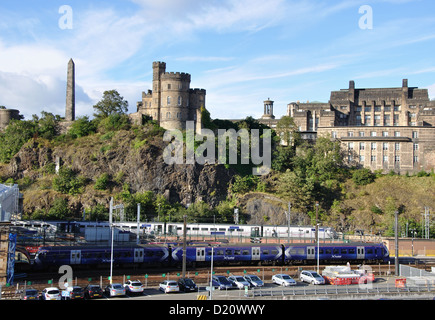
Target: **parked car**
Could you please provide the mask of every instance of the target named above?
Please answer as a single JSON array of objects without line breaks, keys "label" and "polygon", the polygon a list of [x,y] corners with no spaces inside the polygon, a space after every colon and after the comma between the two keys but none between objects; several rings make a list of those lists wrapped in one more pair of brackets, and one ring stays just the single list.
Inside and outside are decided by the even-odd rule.
[{"label": "parked car", "polygon": [[228,280],[233,283],[236,287],[240,289],[244,289],[246,285],[249,289],[250,285],[249,282],[245,280],[245,278],[241,276],[231,276],[227,278],[229,279]]},{"label": "parked car", "polygon": [[99,285],[93,285],[89,284],[86,288],[85,286],[84,292],[85,298],[88,299],[101,298],[103,295],[103,291]]},{"label": "parked car", "polygon": [[164,293],[175,292],[179,292],[179,286],[177,282],[172,280],[166,280],[159,284],[159,290],[163,291]]},{"label": "parked car", "polygon": [[125,294],[125,288],[119,283],[114,283],[107,285],[104,291],[106,296],[109,297],[120,296],[124,296]]},{"label": "parked car", "polygon": [[325,282],[324,278],[314,271],[307,271],[305,270],[301,272],[300,276],[300,280],[307,283],[319,285],[321,284],[325,284]]},{"label": "parked car", "polygon": [[66,288],[66,299],[75,300],[80,299],[84,299],[84,289],[78,286],[70,286]]},{"label": "parked car", "polygon": [[128,280],[124,285],[126,292],[133,294],[133,293],[142,294],[144,290],[142,283],[138,280]]},{"label": "parked car", "polygon": [[244,278],[249,283],[251,287],[260,287],[264,286],[264,283],[258,276],[254,275],[245,275]]},{"label": "parked car", "polygon": [[180,278],[178,281],[179,290],[182,291],[186,292],[191,291],[195,291],[199,288],[197,286],[192,279],[188,278]]},{"label": "parked car", "polygon": [[23,290],[20,295],[20,300],[36,300],[40,297],[39,296],[38,290],[30,288]]},{"label": "parked car", "polygon": [[293,286],[297,284],[295,280],[288,275],[286,274],[275,274],[277,275],[273,275],[272,278],[273,283],[283,286]]},{"label": "parked car", "polygon": [[50,287],[43,289],[41,293],[41,300],[61,300],[61,295],[59,289],[55,287]]},{"label": "parked car", "polygon": [[234,288],[233,283],[228,280],[225,276],[219,275],[214,275],[212,278],[212,283],[213,287],[220,289],[218,290],[232,289]]}]

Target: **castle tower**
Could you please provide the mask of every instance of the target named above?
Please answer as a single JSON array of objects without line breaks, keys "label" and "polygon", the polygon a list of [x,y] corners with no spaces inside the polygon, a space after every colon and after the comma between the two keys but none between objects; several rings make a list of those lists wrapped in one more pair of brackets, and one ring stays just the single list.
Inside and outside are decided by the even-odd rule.
[{"label": "castle tower", "polygon": [[161,92],[162,90],[161,79],[166,70],[166,62],[155,61],[152,66],[153,70],[153,83],[152,94],[151,105],[149,109],[149,113],[156,121],[160,122],[161,116],[161,102],[162,104],[161,97],[162,99]]},{"label": "castle tower", "polygon": [[66,105],[65,116],[65,120],[68,121],[74,121],[75,119],[75,66],[74,62],[71,58],[68,64],[67,83]]},{"label": "castle tower", "polygon": [[275,117],[273,114],[273,105],[274,101],[270,100],[270,98],[267,99],[269,100],[264,101],[264,113],[262,117],[262,119],[275,119]]}]

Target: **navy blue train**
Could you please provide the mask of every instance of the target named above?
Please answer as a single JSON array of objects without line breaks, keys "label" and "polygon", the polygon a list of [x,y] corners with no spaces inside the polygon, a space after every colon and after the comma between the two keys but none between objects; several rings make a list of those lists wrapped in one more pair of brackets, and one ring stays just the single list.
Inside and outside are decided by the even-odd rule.
[{"label": "navy blue train", "polygon": [[[213,263],[217,265],[235,264],[246,265],[281,265],[304,264],[315,264],[318,258],[321,264],[333,263],[337,264],[350,262],[355,263],[387,263],[389,259],[389,252],[385,244],[353,243],[343,244],[334,243],[330,244],[322,244],[318,247],[314,244],[223,244],[212,247],[201,245],[190,245],[186,247],[186,263],[191,266],[210,265],[213,250]],[[55,268],[62,265],[98,267],[109,264],[111,257],[111,247],[83,246],[56,246],[52,247],[40,247],[35,258],[35,267],[39,269]],[[182,264],[183,256],[183,247],[178,245],[139,245],[135,246],[115,246],[113,250],[113,260],[115,265],[126,267],[137,265],[142,267],[151,266],[178,266]]]}]

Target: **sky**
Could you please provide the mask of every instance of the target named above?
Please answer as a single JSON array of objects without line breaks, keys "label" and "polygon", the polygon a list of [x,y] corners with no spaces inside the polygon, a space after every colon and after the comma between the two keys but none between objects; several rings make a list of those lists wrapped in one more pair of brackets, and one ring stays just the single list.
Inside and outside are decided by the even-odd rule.
[{"label": "sky", "polygon": [[152,88],[152,61],[165,61],[168,72],[185,72],[191,74],[191,88],[207,89],[206,106],[214,119],[241,119],[251,116],[258,118],[263,114],[263,100],[270,99],[274,101],[274,114],[278,118],[286,114],[287,104],[296,101],[313,101],[328,102],[331,91],[349,88],[349,80],[354,80],[356,88],[400,87],[403,79],[409,79],[409,86],[427,88],[431,99],[435,99],[435,1],[431,0],[260,0],[114,0],[108,1],[86,0],[39,1],[31,0],[0,0],[0,105],[19,110],[28,119],[44,111],[65,116],[67,65],[71,57],[76,63],[76,117],[93,114],[93,107],[102,97],[103,91],[115,89],[129,102],[129,112],[136,112],[136,103],[141,100],[142,92]]}]

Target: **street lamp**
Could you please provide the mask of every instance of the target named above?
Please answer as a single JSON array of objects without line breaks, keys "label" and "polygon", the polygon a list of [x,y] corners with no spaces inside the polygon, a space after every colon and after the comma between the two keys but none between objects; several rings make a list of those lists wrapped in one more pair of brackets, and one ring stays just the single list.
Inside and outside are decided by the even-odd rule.
[{"label": "street lamp", "polygon": [[213,271],[214,252],[214,248],[215,247],[211,246],[211,263],[210,280],[209,288],[210,290],[210,300],[212,300],[212,292],[213,287],[212,283]]},{"label": "street lamp", "polygon": [[[319,234],[317,231],[317,272],[319,275],[319,252],[320,254],[319,247]],[[319,224],[316,225],[318,230],[319,227]]]}]

